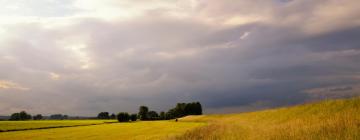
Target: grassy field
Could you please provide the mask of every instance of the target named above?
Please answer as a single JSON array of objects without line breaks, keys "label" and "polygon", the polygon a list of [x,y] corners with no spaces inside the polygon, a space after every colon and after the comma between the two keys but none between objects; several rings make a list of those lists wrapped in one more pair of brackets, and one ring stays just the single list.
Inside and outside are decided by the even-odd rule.
[{"label": "grassy field", "polygon": [[[250,140],[324,140],[360,140],[360,98],[354,98],[343,100],[332,100],[309,104],[290,107],[247,113],[220,115],[189,116],[180,119],[179,122],[171,121],[153,121],[122,123],[114,123],[98,125],[73,127],[49,129],[20,131],[12,132],[0,132],[0,140],[8,140],[13,139],[20,140],[35,139],[33,140],[56,139],[87,139],[92,139],[96,140],[107,139],[159,139],[182,140],[239,140],[243,139]],[[50,121],[30,121],[26,122],[0,122],[0,129],[8,129],[46,125],[47,122],[50,125],[58,125],[55,123],[77,123],[77,121],[53,121],[54,123]],[[79,122],[84,123],[97,123],[92,121]]]},{"label": "grassy field", "polygon": [[52,129],[34,130],[23,131],[9,132],[4,132],[0,133],[0,140],[48,140],[46,139],[76,140],[80,139],[87,140],[112,140],[135,139],[143,140],[148,139],[167,139],[184,133],[188,130],[205,125],[205,123],[197,122],[186,122],[164,121],[146,121],[142,122],[116,123],[88,126],[61,128]]},{"label": "grassy field", "polygon": [[116,122],[116,120],[43,120],[39,121],[0,121],[0,131],[16,130],[27,129],[39,128],[52,127],[71,126],[85,125],[98,124],[102,124],[106,122]]},{"label": "grassy field", "polygon": [[215,139],[238,140],[244,139],[253,140],[336,140],[360,140],[360,98],[352,98],[354,99],[340,100],[332,100],[286,108],[275,109],[249,113],[222,115],[192,116],[182,118],[181,121],[200,122],[209,122],[209,125],[190,131],[183,135],[175,138],[179,140],[196,140],[201,139],[210,140]]}]

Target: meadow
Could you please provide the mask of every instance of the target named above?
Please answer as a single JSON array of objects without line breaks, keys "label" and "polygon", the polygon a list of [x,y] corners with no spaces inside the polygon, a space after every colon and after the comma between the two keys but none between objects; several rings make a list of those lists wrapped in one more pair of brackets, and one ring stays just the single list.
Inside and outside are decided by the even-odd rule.
[{"label": "meadow", "polygon": [[140,140],[149,139],[167,139],[184,133],[188,130],[202,126],[203,126],[207,123],[197,122],[186,122],[164,121],[140,121],[136,122],[116,123],[103,124],[101,125],[83,126],[76,127],[58,128],[50,129],[32,130],[22,131],[8,132],[4,132],[0,133],[0,140],[43,140],[48,139],[75,140],[82,139],[86,140],[90,140],[113,139],[111,140],[136,139]]},{"label": "meadow", "polygon": [[[107,139],[159,139],[182,140],[272,140],[302,140],[306,139],[321,140],[356,140],[360,139],[360,98],[351,98],[353,99],[331,100],[295,106],[254,112],[222,115],[212,115],[190,116],[182,118],[177,122],[173,120],[165,121],[143,121],[120,123],[108,123],[97,125],[73,127],[48,129],[20,131],[12,132],[0,132],[0,140],[7,140],[14,139],[19,140],[32,139],[36,140],[53,139],[92,139],[96,140]],[[29,121],[27,122],[12,122],[16,128],[16,123],[20,124],[25,123],[31,127],[31,123],[38,124],[43,121]],[[0,128],[10,127],[6,125],[7,122],[1,122]]]},{"label": "meadow", "polygon": [[94,125],[107,123],[116,122],[118,121],[112,120],[41,120],[39,121],[0,121],[0,131],[12,131],[16,130],[33,129],[41,128],[58,127],[75,126]]},{"label": "meadow", "polygon": [[331,100],[296,106],[255,112],[235,114],[221,115],[189,116],[181,119],[181,121],[200,122],[208,122],[209,125],[190,131],[183,135],[176,138],[178,140],[196,140],[200,139],[209,140],[217,139],[236,140],[319,140],[360,140],[360,97],[356,98],[339,100]]}]

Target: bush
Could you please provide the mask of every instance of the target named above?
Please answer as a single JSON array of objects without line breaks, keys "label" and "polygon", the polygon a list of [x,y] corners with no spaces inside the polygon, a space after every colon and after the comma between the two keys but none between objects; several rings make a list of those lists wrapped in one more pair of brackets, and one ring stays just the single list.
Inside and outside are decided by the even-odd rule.
[{"label": "bush", "polygon": [[119,122],[128,122],[130,118],[130,115],[128,113],[124,112],[120,112],[119,114],[118,112],[117,118]]}]

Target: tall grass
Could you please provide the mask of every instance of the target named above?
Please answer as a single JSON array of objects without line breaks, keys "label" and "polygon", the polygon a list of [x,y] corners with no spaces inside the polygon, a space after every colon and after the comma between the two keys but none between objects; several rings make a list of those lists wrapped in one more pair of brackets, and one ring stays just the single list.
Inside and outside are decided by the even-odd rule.
[{"label": "tall grass", "polygon": [[304,105],[256,112],[224,115],[192,116],[180,119],[180,121],[202,121],[207,122],[210,124],[187,132],[183,135],[173,138],[177,140],[215,140],[219,139],[234,140],[239,140],[243,139],[250,140],[329,140],[360,140],[360,98],[340,100],[331,100]]}]

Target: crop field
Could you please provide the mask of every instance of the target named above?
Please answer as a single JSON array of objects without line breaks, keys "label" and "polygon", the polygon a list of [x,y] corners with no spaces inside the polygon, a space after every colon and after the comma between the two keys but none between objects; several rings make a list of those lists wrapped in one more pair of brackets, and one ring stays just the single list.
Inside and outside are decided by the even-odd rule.
[{"label": "crop field", "polygon": [[322,102],[283,108],[247,113],[223,115],[190,116],[181,119],[181,121],[202,122],[209,122],[209,125],[195,129],[184,134],[176,139],[185,140],[212,139],[241,140],[241,139],[260,140],[360,140],[360,97],[356,98],[341,100],[330,100]]},{"label": "crop field", "polygon": [[117,123],[114,123],[98,125],[87,126],[73,127],[61,128],[49,129],[33,130],[10,132],[4,132],[0,133],[0,139],[3,140],[30,140],[58,139],[75,140],[82,139],[86,140],[117,139],[137,139],[141,140],[146,139],[167,139],[184,133],[188,130],[201,126],[205,125],[205,123],[197,122],[186,122],[164,121],[146,121],[140,122]]},{"label": "crop field", "polygon": [[[177,122],[172,120],[166,121],[142,121],[122,123],[106,123],[98,125],[46,129],[9,132],[0,132],[0,140],[26,140],[31,139],[35,140],[56,139],[67,139],[71,140],[76,139],[96,140],[107,139],[159,139],[182,140],[215,140],[219,139],[230,140],[302,140],[306,139],[327,140],[360,140],[360,98],[353,98],[342,100],[330,100],[321,102],[302,105],[247,113],[220,115],[212,115],[190,116],[182,118]],[[79,124],[104,123],[101,121],[86,120],[88,121],[38,121],[0,122],[0,129],[7,129],[48,126],[64,124]]]},{"label": "crop field", "polygon": [[72,126],[89,125],[102,124],[108,122],[117,122],[114,120],[43,120],[39,121],[0,121],[0,131],[7,131],[18,130],[31,129],[42,128],[55,127]]}]

